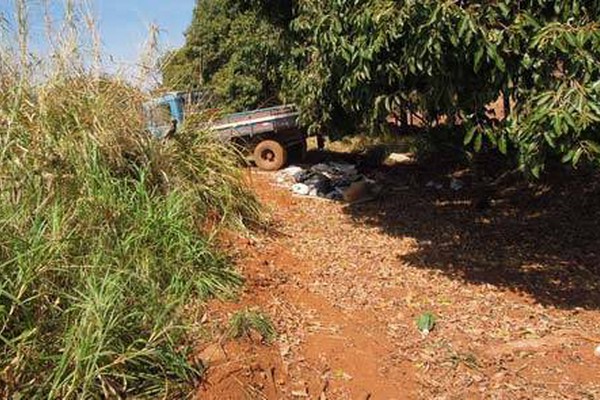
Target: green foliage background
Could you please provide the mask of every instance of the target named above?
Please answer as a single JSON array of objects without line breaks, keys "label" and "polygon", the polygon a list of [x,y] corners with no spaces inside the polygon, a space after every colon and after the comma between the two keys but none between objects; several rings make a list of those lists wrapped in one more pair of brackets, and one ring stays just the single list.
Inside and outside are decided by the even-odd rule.
[{"label": "green foliage background", "polygon": [[163,69],[166,86],[181,90],[201,90],[208,91],[213,95],[215,104],[231,110],[237,110],[261,106],[280,101],[278,97],[283,78],[279,68],[287,59],[287,35],[289,23],[291,19],[291,1],[212,0],[208,1],[198,1],[194,13],[193,21],[187,33],[187,41],[185,47],[167,56],[167,60]]},{"label": "green foliage background", "polygon": [[[366,128],[375,132],[390,112],[409,109],[423,116],[428,126],[442,116],[457,126],[456,133],[464,136],[464,145],[477,150],[494,147],[518,160],[521,167],[538,176],[549,158],[576,166],[582,162],[597,163],[600,159],[600,23],[600,1],[501,0],[497,1],[335,0],[257,1],[199,0],[185,48],[175,54],[165,70],[166,84],[180,87],[204,87],[218,93],[218,103],[237,109],[254,107],[270,99],[297,103],[301,107],[303,121],[311,131],[342,135]],[[486,113],[486,106],[503,95],[507,117],[499,121]]]}]

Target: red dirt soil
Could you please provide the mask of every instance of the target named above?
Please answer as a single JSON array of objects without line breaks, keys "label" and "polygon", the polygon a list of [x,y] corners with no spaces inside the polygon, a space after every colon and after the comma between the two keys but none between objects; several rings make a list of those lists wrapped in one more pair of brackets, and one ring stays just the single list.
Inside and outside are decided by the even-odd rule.
[{"label": "red dirt soil", "polygon": [[[465,228],[474,222],[472,212],[444,215],[446,204],[415,188],[396,186],[393,208],[382,200],[353,209],[339,203],[296,197],[274,184],[274,174],[252,172],[252,184],[263,203],[271,209],[275,228],[259,237],[230,240],[228,246],[247,281],[238,303],[213,302],[206,320],[224,325],[232,312],[252,306],[270,315],[278,332],[278,340],[268,345],[256,337],[222,340],[222,357],[209,364],[206,377],[196,396],[201,399],[453,399],[457,398],[526,399],[600,399],[600,359],[594,356],[594,347],[600,343],[600,314],[596,297],[591,304],[566,305],[558,302],[551,286],[545,294],[534,290],[535,271],[546,267],[549,261],[539,259],[537,263],[524,256],[525,247],[513,246],[514,233],[495,219],[495,215],[477,216],[477,226],[494,225],[494,236],[469,243],[464,237],[476,234]],[[439,322],[427,337],[418,332],[415,321],[422,312],[435,312]],[[483,279],[468,275],[491,266],[511,265],[518,261],[518,270],[507,267],[505,274]],[[531,283],[509,285],[512,275],[531,273]],[[589,260],[583,257],[570,263],[577,271],[587,269]],[[426,241],[420,230],[435,230],[439,224],[440,231]],[[495,246],[505,249],[502,257],[494,256]],[[598,257],[591,252],[592,262]]]}]

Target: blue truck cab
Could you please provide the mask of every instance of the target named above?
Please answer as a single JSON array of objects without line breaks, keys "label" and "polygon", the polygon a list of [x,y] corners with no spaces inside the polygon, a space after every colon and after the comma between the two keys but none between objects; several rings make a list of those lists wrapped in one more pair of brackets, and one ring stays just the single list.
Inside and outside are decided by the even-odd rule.
[{"label": "blue truck cab", "polygon": [[159,139],[163,139],[175,133],[177,126],[181,126],[184,121],[185,94],[178,92],[170,92],[162,96],[155,98],[143,104],[145,120],[146,119],[147,130],[155,137]]},{"label": "blue truck cab", "polygon": [[[287,162],[289,152],[299,153],[302,158],[306,151],[306,134],[298,122],[299,113],[294,105],[272,107],[225,115],[224,117],[209,124],[209,129],[221,140],[229,141],[243,149],[249,150],[256,165],[260,168],[266,170],[276,170],[282,168]],[[188,105],[197,104],[200,97],[198,93],[169,92],[144,104],[144,112],[147,123],[147,129],[155,138],[162,139],[169,138],[176,134],[177,128],[185,122],[185,113]]]}]

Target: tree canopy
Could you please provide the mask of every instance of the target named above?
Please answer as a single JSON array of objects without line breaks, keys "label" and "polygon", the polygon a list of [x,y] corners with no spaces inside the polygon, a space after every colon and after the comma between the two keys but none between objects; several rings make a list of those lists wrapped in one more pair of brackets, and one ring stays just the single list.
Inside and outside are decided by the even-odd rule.
[{"label": "tree canopy", "polygon": [[[357,127],[374,129],[392,112],[409,109],[420,114],[428,121],[436,121],[441,115],[464,136],[464,144],[479,150],[485,145],[516,156],[521,165],[538,176],[549,156],[574,165],[586,160],[598,164],[600,156],[600,1],[499,0],[495,1],[433,0],[324,0],[266,1],[199,0],[184,48],[177,53],[165,71],[166,82],[211,87],[225,104],[238,108],[252,107],[270,99],[298,103],[303,121],[312,132],[356,132]],[[504,98],[506,118],[492,118],[485,107],[500,97]]]},{"label": "tree canopy", "polygon": [[278,94],[282,79],[278,68],[286,59],[286,34],[291,17],[291,3],[287,0],[258,1],[254,0],[199,0],[196,5],[192,22],[186,34],[186,45],[181,49],[168,55],[163,71],[165,85],[178,90],[208,90],[215,96],[217,104],[235,110],[256,107],[269,103],[279,102]]}]

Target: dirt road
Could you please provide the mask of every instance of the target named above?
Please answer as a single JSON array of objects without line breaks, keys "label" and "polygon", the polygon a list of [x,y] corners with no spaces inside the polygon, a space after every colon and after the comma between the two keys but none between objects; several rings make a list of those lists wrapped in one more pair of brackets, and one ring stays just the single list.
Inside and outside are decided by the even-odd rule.
[{"label": "dirt road", "polygon": [[[431,193],[420,183],[397,181],[382,200],[353,207],[326,201],[293,197],[287,190],[276,187],[272,174],[255,172],[251,178],[258,195],[273,212],[274,230],[254,239],[238,239],[230,244],[248,281],[239,303],[212,303],[209,320],[224,321],[232,311],[254,306],[270,314],[280,335],[277,341],[269,346],[251,339],[224,342],[222,359],[209,366],[207,377],[198,395],[203,399],[383,399],[526,398],[561,399],[600,398],[600,359],[594,356],[594,347],[600,343],[600,302],[595,277],[598,260],[597,214],[568,231],[558,222],[574,217],[561,208],[561,201],[544,205],[555,214],[535,217],[535,206],[514,215],[514,205],[498,201],[491,212],[481,214],[463,206],[466,200],[453,193]],[[437,315],[437,325],[427,337],[417,330],[415,318],[426,311]]]}]

